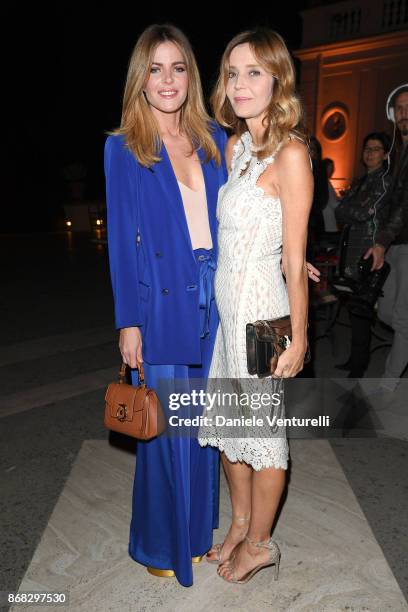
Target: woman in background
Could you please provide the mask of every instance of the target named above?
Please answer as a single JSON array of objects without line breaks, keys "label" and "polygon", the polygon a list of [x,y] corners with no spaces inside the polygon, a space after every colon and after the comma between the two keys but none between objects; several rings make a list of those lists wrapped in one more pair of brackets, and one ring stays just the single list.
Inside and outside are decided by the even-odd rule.
[{"label": "woman in background", "polygon": [[321,161],[326,172],[328,184],[328,198],[326,206],[323,210],[324,228],[326,234],[328,233],[333,234],[338,232],[337,221],[336,222],[335,211],[339,202],[336,192],[331,183],[330,180],[333,175],[335,167],[334,162],[331,158],[325,158]]},{"label": "woman in background", "polygon": [[312,135],[309,139],[309,149],[312,161],[314,182],[313,197],[311,212],[309,218],[309,243],[310,257],[312,258],[318,249],[320,240],[323,236],[325,231],[324,212],[327,205],[329,194],[327,175],[326,169],[322,159],[322,148],[319,140]]},{"label": "woman in background", "polygon": [[[388,213],[388,207],[386,194],[392,180],[391,174],[387,172],[387,163],[390,146],[390,140],[387,134],[383,132],[371,132],[363,140],[362,160],[367,172],[362,176],[356,179],[341,200],[335,211],[335,215],[338,223],[348,227],[347,261],[344,272],[345,277],[355,281],[359,280],[359,260],[375,242],[376,233],[387,217]],[[374,313],[373,309],[349,308],[351,327],[351,345],[349,357],[345,363],[337,365],[338,369],[349,371],[349,378],[358,378],[363,377],[369,363],[371,335],[371,329]]]}]

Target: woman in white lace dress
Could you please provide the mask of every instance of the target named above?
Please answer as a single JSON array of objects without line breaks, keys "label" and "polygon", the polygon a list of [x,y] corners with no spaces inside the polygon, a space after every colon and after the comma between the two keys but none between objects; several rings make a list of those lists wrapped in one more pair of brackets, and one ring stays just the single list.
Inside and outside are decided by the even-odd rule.
[{"label": "woman in white lace dress", "polygon": [[[261,380],[248,374],[246,354],[246,324],[261,319],[275,319],[291,313],[292,342],[279,359],[273,379],[293,377],[302,369],[307,341],[307,273],[305,257],[308,219],[312,200],[313,180],[305,137],[301,127],[301,106],[294,93],[295,75],[289,53],[281,37],[266,28],[239,34],[228,45],[221,63],[221,73],[212,99],[216,119],[234,132],[227,145],[226,156],[230,172],[228,182],[220,189],[217,209],[219,252],[215,282],[215,292],[220,320],[210,372],[212,379],[240,379],[246,391],[251,388],[258,390],[262,384],[272,385],[271,378]],[[269,537],[285,484],[289,452],[286,435],[262,437],[224,437],[216,427],[200,429],[200,444],[218,446],[230,489],[232,508],[231,526],[223,544],[216,544],[207,555],[207,560],[218,564],[218,573],[230,582],[245,582],[261,567],[275,565],[276,578],[280,557],[279,547]],[[282,274],[281,264],[285,272],[286,281]]]}]

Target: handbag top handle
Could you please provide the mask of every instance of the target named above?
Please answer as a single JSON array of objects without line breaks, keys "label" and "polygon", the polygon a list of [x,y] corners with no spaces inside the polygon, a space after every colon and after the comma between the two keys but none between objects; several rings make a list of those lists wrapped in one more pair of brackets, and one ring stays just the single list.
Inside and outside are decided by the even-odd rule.
[{"label": "handbag top handle", "polygon": [[[122,384],[126,383],[126,370],[128,366],[129,365],[123,362],[122,362],[118,375],[118,381],[121,385]],[[136,369],[138,370],[139,374],[139,385],[145,385],[143,363],[141,362],[137,364]]]}]

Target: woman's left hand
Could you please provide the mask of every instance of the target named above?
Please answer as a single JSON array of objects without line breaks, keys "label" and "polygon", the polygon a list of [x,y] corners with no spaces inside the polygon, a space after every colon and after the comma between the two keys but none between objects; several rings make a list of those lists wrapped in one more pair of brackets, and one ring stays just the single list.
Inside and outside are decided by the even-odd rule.
[{"label": "woman's left hand", "polygon": [[318,269],[309,262],[306,262],[306,265],[309,279],[318,282],[320,281],[320,277],[321,273]]},{"label": "woman's left hand", "polygon": [[273,376],[275,378],[290,378],[295,376],[303,369],[306,347],[298,346],[291,344],[288,348],[281,353]]}]

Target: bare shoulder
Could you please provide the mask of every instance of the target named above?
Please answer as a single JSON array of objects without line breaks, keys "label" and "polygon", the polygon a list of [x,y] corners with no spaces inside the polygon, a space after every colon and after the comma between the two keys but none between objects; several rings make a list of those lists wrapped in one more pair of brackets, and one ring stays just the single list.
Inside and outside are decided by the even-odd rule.
[{"label": "bare shoulder", "polygon": [[311,168],[311,163],[307,144],[298,138],[292,138],[282,146],[277,157],[277,181],[285,210],[296,215],[309,211],[313,197],[313,174]]},{"label": "bare shoulder", "polygon": [[310,169],[309,153],[308,148],[306,143],[297,138],[292,138],[283,144],[276,159],[281,170],[286,171],[293,171],[294,167],[299,168],[305,165]]},{"label": "bare shoulder", "polygon": [[235,134],[228,138],[228,139],[225,150],[225,156],[228,169],[230,169],[231,165],[231,161],[233,152],[233,148],[239,139],[238,135]]}]

